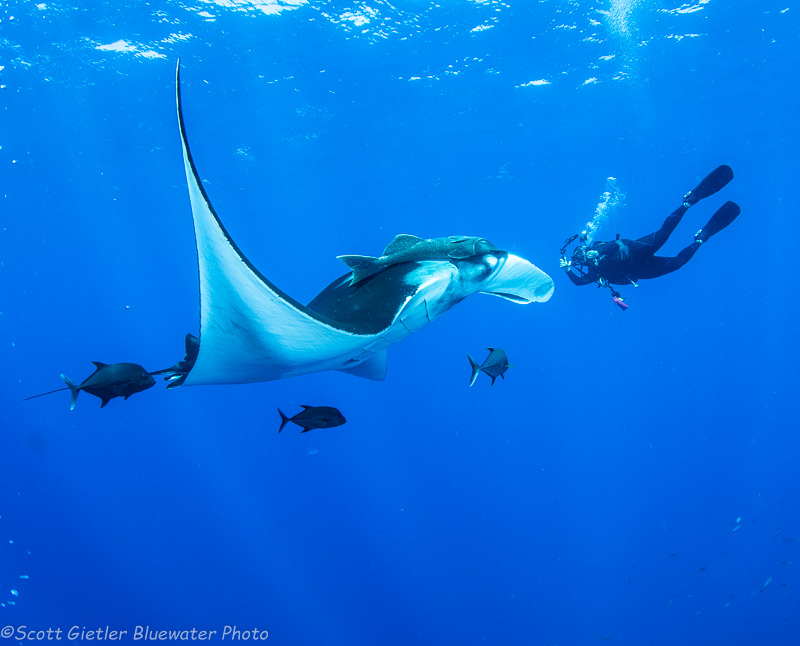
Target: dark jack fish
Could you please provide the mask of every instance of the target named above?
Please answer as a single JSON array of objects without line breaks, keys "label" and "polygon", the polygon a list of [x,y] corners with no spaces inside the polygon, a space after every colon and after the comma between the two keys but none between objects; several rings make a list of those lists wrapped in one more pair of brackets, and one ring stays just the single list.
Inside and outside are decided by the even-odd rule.
[{"label": "dark jack fish", "polygon": [[164,375],[164,380],[168,382],[167,389],[179,386],[183,383],[191,370],[194,366],[198,356],[200,347],[200,340],[188,332],[185,337],[185,358],[168,368],[149,373],[152,375]]},{"label": "dark jack fish", "polygon": [[312,429],[336,427],[346,423],[346,419],[338,409],[326,406],[316,407],[302,405],[303,411],[293,417],[289,418],[279,409],[278,410],[281,417],[280,433],[288,422],[292,422],[303,428],[302,434]]},{"label": "dark jack fish", "polygon": [[382,256],[378,257],[355,255],[347,255],[337,256],[353,271],[350,285],[354,285],[364,279],[377,273],[390,266],[404,262],[416,262],[430,260],[457,260],[499,251],[492,243],[485,239],[476,237],[456,236],[428,239],[423,239],[412,235],[402,234],[395,237],[385,249]]},{"label": "dark jack fish", "polygon": [[468,354],[467,355],[472,368],[472,372],[469,385],[471,387],[475,382],[481,370],[492,379],[491,385],[494,385],[495,381],[498,376],[504,379],[504,373],[509,369],[508,358],[505,352],[501,349],[487,348],[491,352],[481,366]]},{"label": "dark jack fish", "polygon": [[74,410],[79,391],[84,391],[101,399],[101,408],[105,407],[110,400],[117,397],[122,397],[126,400],[132,395],[152,387],[155,383],[155,379],[140,365],[131,363],[106,364],[99,362],[92,362],[97,369],[78,386],[62,373],[61,377],[68,386],[24,399],[27,400],[70,389],[71,395],[70,410]]}]

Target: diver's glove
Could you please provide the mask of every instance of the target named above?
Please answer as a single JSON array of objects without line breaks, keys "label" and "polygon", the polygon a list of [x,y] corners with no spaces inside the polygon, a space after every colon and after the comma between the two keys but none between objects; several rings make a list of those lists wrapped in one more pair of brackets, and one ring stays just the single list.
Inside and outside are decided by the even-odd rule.
[{"label": "diver's glove", "polygon": [[561,258],[560,261],[560,267],[566,271],[570,271],[569,270],[571,266],[571,262],[565,258]]}]

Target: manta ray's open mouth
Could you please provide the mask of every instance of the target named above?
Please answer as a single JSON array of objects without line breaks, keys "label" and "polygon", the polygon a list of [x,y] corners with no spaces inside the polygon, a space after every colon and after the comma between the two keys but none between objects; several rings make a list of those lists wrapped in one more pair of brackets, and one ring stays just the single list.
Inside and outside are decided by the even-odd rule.
[{"label": "manta ray's open mouth", "polygon": [[525,259],[510,253],[504,259],[502,264],[481,289],[481,293],[497,296],[519,304],[529,304],[535,302],[546,302],[552,296],[554,289],[554,282],[550,276]]}]

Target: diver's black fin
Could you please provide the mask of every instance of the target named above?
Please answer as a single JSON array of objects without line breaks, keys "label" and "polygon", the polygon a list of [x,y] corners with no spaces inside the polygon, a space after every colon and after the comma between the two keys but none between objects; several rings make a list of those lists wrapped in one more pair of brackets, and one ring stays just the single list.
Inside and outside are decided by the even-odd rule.
[{"label": "diver's black fin", "polygon": [[277,409],[281,417],[281,424],[279,428],[279,433],[281,432],[286,425],[290,420],[279,408]]},{"label": "diver's black fin", "polygon": [[730,166],[722,164],[708,175],[691,191],[684,197],[684,205],[689,206],[694,205],[700,200],[708,197],[714,194],[726,186],[733,178],[733,172]]},{"label": "diver's black fin", "polygon": [[741,211],[740,207],[732,201],[728,201],[717,211],[712,216],[706,225],[695,235],[695,239],[699,241],[704,242],[734,221]]}]

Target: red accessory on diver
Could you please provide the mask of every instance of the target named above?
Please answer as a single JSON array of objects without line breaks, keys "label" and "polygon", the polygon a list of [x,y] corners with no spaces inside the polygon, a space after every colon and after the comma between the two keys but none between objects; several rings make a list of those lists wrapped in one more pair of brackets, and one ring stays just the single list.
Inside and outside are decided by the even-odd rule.
[{"label": "red accessory on diver", "polygon": [[621,297],[615,296],[613,299],[614,303],[624,311],[630,306],[626,304]]}]

